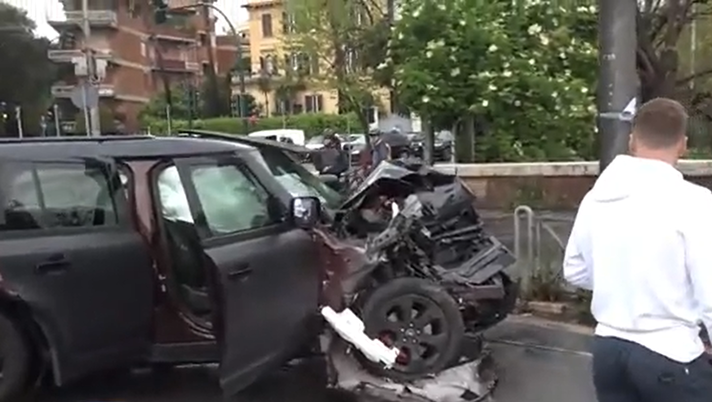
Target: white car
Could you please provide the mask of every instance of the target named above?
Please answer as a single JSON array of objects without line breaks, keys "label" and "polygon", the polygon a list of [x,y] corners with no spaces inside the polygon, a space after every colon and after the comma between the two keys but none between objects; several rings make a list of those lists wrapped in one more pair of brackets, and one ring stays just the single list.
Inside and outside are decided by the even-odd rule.
[{"label": "white car", "polygon": [[318,150],[324,147],[323,140],[324,142],[324,136],[322,135],[317,135],[313,137],[312,137],[306,142],[305,147],[313,151]]},{"label": "white car", "polygon": [[298,145],[305,146],[306,138],[304,131],[297,129],[275,129],[273,130],[264,130],[253,132],[248,135],[250,137],[261,138],[275,141],[291,143]]}]

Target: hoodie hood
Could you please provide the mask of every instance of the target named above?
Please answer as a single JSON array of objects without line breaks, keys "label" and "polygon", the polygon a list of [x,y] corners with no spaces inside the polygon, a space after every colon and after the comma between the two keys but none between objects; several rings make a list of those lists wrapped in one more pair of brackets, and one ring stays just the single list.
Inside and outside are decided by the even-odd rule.
[{"label": "hoodie hood", "polygon": [[662,182],[666,180],[680,180],[684,177],[676,168],[664,162],[656,160],[635,157],[627,155],[618,155],[600,175],[589,194],[596,202],[613,202],[625,199],[638,192],[651,188],[659,188]]}]

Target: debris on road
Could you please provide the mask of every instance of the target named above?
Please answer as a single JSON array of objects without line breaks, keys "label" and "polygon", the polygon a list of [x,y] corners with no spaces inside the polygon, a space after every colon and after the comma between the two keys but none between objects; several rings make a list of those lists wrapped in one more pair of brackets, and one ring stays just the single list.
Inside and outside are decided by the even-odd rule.
[{"label": "debris on road", "polygon": [[485,400],[492,392],[497,382],[492,359],[488,351],[480,351],[475,359],[466,359],[449,368],[431,376],[411,381],[399,381],[374,375],[365,370],[351,352],[351,347],[337,338],[322,337],[328,347],[328,360],[330,376],[330,386],[361,395],[376,398],[381,401],[416,402],[477,402]]}]

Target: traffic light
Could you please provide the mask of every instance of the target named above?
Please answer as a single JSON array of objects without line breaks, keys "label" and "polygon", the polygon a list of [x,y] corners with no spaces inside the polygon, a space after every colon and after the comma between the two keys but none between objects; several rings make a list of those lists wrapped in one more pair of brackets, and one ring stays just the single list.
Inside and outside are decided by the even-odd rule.
[{"label": "traffic light", "polygon": [[156,24],[162,24],[166,22],[168,17],[167,12],[168,14],[168,5],[167,0],[152,0],[154,11],[154,20]]}]

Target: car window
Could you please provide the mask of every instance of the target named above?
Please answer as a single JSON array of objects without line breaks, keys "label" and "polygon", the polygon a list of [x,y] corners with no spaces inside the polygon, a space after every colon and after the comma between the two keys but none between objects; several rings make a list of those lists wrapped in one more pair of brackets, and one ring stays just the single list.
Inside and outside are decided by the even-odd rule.
[{"label": "car window", "polygon": [[118,223],[118,218],[110,190],[110,186],[106,173],[98,166],[89,166],[82,162],[75,163],[49,163],[3,164],[0,182],[3,198],[3,211],[2,230],[20,230],[43,229],[66,227],[87,227],[112,225]]},{"label": "car window", "polygon": [[168,166],[158,174],[157,184],[160,201],[162,217],[167,220],[185,222],[193,225],[194,221],[185,191],[178,170],[175,166]]},{"label": "car window", "polygon": [[268,193],[257,181],[252,175],[236,165],[210,165],[208,166],[192,166],[190,176],[200,201],[202,213],[212,234],[218,236],[259,228],[275,224],[281,221],[281,217],[270,213],[270,198]]},{"label": "car window", "polygon": [[289,156],[281,150],[264,147],[260,149],[260,158],[258,158],[268,169],[282,186],[286,188],[293,197],[306,196],[314,196],[319,198],[324,205],[333,210],[340,206],[342,199],[341,195],[321,181],[318,177],[311,173],[302,165]]}]

